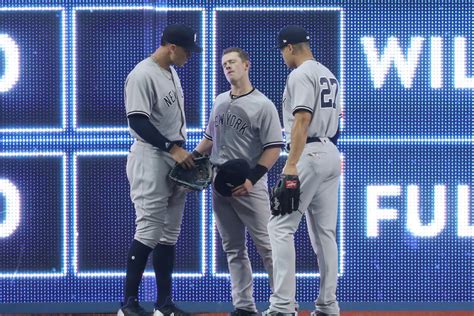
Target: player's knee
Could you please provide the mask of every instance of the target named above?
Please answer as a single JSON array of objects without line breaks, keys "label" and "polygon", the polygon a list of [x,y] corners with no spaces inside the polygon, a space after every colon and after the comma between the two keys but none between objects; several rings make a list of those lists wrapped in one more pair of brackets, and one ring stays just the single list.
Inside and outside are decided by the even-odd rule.
[{"label": "player's knee", "polygon": [[246,250],[246,244],[237,240],[230,240],[226,241],[223,241],[222,243],[222,247],[224,251],[224,252],[229,253],[233,253],[233,254],[243,250],[247,251]]},{"label": "player's knee", "polygon": [[267,225],[268,235],[269,233],[270,238],[273,238],[275,236],[275,232],[279,230],[279,227],[276,220],[273,219],[269,221]]},{"label": "player's knee", "polygon": [[158,245],[156,244],[174,245],[176,244],[179,236],[179,230],[171,232],[165,231],[160,227],[144,229],[137,228],[135,235],[135,239],[148,246],[154,248]]},{"label": "player's knee", "polygon": [[235,259],[247,259],[248,257],[248,253],[246,247],[239,249],[232,249],[224,250],[228,258],[228,261],[231,261]]},{"label": "player's knee", "polygon": [[274,222],[270,221],[268,224],[268,231],[271,242],[272,242],[280,240],[285,240],[289,238],[292,238],[293,233],[295,233],[287,229],[285,229],[275,221]]},{"label": "player's knee", "polygon": [[154,249],[157,243],[156,243],[154,239],[146,238],[146,237],[136,233],[134,237],[134,239],[145,245],[150,248]]}]

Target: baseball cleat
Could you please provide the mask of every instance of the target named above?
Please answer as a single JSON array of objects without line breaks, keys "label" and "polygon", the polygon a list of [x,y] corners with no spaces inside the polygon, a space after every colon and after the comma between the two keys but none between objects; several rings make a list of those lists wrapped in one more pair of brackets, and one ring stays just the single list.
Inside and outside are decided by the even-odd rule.
[{"label": "baseball cleat", "polygon": [[311,312],[310,316],[328,316],[330,315],[320,311],[314,311],[312,312]]},{"label": "baseball cleat", "polygon": [[173,304],[174,305],[169,305],[159,308],[155,308],[153,315],[154,316],[190,316],[191,314],[180,309],[175,305]]},{"label": "baseball cleat", "polygon": [[271,311],[268,309],[263,312],[262,311],[262,316],[298,316],[298,313],[296,311],[293,313],[288,313],[275,311]]},{"label": "baseball cleat", "polygon": [[236,308],[233,312],[230,313],[230,316],[257,316],[257,313],[252,311],[243,310],[243,309]]},{"label": "baseball cleat", "polygon": [[122,305],[117,314],[117,316],[148,316],[151,315],[138,304],[138,299],[134,297],[129,297],[126,304]]}]

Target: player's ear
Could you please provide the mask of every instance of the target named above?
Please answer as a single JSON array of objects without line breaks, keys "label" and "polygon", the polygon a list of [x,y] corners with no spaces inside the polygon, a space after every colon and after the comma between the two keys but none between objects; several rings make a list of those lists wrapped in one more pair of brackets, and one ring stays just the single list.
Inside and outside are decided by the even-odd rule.
[{"label": "player's ear", "polygon": [[169,51],[173,53],[177,52],[176,51],[177,46],[174,44],[169,44]]},{"label": "player's ear", "polygon": [[295,49],[293,45],[294,44],[288,44],[287,46],[289,51],[291,55],[294,55],[295,51]]},{"label": "player's ear", "polygon": [[251,64],[249,60],[245,61],[244,63],[246,66],[246,70],[248,70],[250,68]]}]

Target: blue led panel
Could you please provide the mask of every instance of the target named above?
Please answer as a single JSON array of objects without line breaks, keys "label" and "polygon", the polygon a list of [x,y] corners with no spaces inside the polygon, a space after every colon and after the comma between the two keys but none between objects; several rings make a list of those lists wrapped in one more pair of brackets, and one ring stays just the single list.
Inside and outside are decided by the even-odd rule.
[{"label": "blue led panel", "polygon": [[[129,247],[135,231],[135,212],[129,196],[129,185],[126,173],[127,152],[116,152],[86,153],[78,152],[75,158],[75,174],[74,178],[75,188],[75,230],[77,234],[75,241],[75,253],[74,262],[76,273],[84,277],[97,276],[105,277],[116,276],[125,276],[126,259]],[[203,243],[201,232],[203,228],[201,221],[201,193],[188,194],[186,203],[181,235],[177,247],[177,253],[175,271],[175,276],[189,277],[198,275],[202,272],[201,255],[201,250]],[[145,275],[153,275],[151,264]]]},{"label": "blue led panel", "polygon": [[[472,145],[420,144],[364,144],[349,146],[345,149],[345,206],[346,210],[344,235],[345,243],[345,275],[340,280],[339,293],[343,300],[404,301],[430,301],[436,296],[440,301],[468,300],[472,293],[466,289],[472,288],[472,238],[474,234],[472,212]],[[363,286],[365,291],[348,291]]]},{"label": "blue led panel", "polygon": [[[74,118],[75,126],[81,130],[101,129],[126,130],[127,126],[124,105],[123,93],[125,80],[128,74],[138,62],[151,55],[160,44],[162,30],[167,24],[176,23],[184,23],[194,29],[198,34],[199,42],[202,47],[203,37],[201,30],[203,15],[201,10],[197,9],[179,10],[156,10],[151,7],[115,7],[110,9],[106,7],[80,8],[74,10],[74,67],[75,71],[74,82],[76,116]],[[200,54],[195,54],[184,67],[176,69],[179,75],[184,90],[186,115],[188,128],[200,127],[202,118],[201,112],[204,95],[204,86],[200,75],[203,71],[202,59]]]},{"label": "blue led panel", "polygon": [[[306,28],[311,39],[312,47],[315,53],[315,58],[324,64],[336,75],[340,77],[340,59],[342,52],[341,38],[342,22],[342,10],[338,8],[308,8],[301,10],[294,8],[289,8],[282,10],[267,8],[252,9],[252,8],[241,9],[237,7],[230,9],[225,8],[217,9],[214,14],[213,26],[214,74],[214,89],[213,93],[215,96],[230,89],[221,67],[221,58],[223,50],[229,47],[240,47],[249,53],[251,64],[250,77],[252,84],[274,102],[281,115],[281,108],[283,91],[287,77],[290,71],[284,63],[277,45],[276,39],[280,29],[289,24],[298,24]],[[233,36],[237,29],[239,33],[238,37]]]},{"label": "blue led panel", "polygon": [[352,5],[345,24],[351,26],[345,43],[346,55],[346,110],[345,123],[349,127],[345,135],[355,138],[368,137],[389,139],[400,138],[455,138],[473,137],[472,108],[474,82],[473,35],[472,3],[466,7],[447,4],[432,5],[422,2],[388,8],[382,5],[360,6]]},{"label": "blue led panel", "polygon": [[57,8],[48,9],[8,10],[0,7],[0,131],[61,129],[64,125],[63,116],[65,96],[64,47],[63,25],[64,21],[63,11]]},{"label": "blue led panel", "polygon": [[64,192],[64,162],[61,154],[41,153],[37,154],[19,153],[4,154],[0,152],[0,194],[2,198],[2,208],[0,226],[0,252],[2,256],[0,263],[0,278],[18,278],[57,277],[66,273],[65,265],[67,253],[65,247],[66,239]]}]

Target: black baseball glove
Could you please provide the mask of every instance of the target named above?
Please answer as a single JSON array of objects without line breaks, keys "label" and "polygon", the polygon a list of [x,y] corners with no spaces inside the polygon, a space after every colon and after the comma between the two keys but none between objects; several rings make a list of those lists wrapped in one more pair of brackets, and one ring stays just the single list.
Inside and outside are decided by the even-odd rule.
[{"label": "black baseball glove", "polygon": [[297,175],[281,175],[280,179],[272,189],[270,198],[272,214],[276,216],[281,215],[290,214],[295,211],[297,211],[299,207],[300,193],[300,183],[299,179]]},{"label": "black baseball glove", "polygon": [[208,156],[204,156],[200,157],[194,158],[195,168],[191,169],[186,169],[178,164],[173,167],[169,174],[168,177],[179,185],[191,190],[200,191],[204,190],[211,182],[212,178],[212,167]]}]

